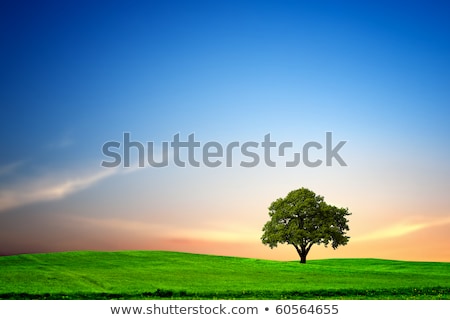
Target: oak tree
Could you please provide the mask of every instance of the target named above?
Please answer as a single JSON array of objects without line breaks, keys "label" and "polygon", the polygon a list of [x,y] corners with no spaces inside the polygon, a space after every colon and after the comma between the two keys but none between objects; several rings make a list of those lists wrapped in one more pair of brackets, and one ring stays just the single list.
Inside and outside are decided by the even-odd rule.
[{"label": "oak tree", "polygon": [[306,263],[306,258],[311,248],[315,244],[319,245],[324,244],[326,248],[330,243],[334,250],[341,245],[346,245],[350,238],[345,234],[349,229],[347,216],[351,215],[347,208],[340,208],[330,205],[325,202],[323,197],[306,188],[302,188],[289,192],[285,198],[280,198],[271,203],[269,210],[270,220],[263,226],[263,234],[261,238],[263,244],[268,245],[272,248],[277,247],[278,244],[288,244],[294,246],[300,258],[300,263]]}]

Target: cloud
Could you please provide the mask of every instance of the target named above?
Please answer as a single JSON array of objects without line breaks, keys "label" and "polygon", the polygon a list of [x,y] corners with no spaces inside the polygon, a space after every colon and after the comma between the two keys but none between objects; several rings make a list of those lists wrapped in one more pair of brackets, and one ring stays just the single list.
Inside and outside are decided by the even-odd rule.
[{"label": "cloud", "polygon": [[73,138],[73,133],[69,131],[64,133],[46,145],[47,149],[64,149],[70,147],[74,145],[76,141]]},{"label": "cloud", "polygon": [[161,224],[151,223],[147,221],[141,221],[128,219],[118,218],[100,218],[96,217],[76,216],[71,216],[70,219],[75,222],[85,224],[90,226],[94,226],[97,230],[102,229],[120,231],[131,232],[136,235],[139,234],[150,234],[155,235],[166,234],[170,231],[174,229],[173,227]]},{"label": "cloud", "polygon": [[34,178],[36,179],[8,188],[10,189],[0,190],[0,212],[33,203],[61,199],[75,192],[85,189],[106,178],[117,173],[119,170],[109,169],[105,169],[91,174],[89,174],[63,179],[57,179],[46,177]]},{"label": "cloud", "polygon": [[77,216],[72,216],[72,220],[100,228],[113,229],[117,231],[131,231],[136,234],[150,234],[168,239],[185,239],[209,241],[238,242],[254,240],[254,230],[237,226],[226,229],[222,227],[189,228],[177,226],[170,224],[158,223],[142,220],[135,220],[116,218],[104,218]]},{"label": "cloud", "polygon": [[71,146],[75,143],[74,140],[68,138],[64,138],[60,140],[50,144],[47,146],[51,149],[62,149],[67,148]]},{"label": "cloud", "polygon": [[211,241],[224,242],[251,242],[259,238],[256,236],[255,238],[255,230],[247,229],[241,227],[239,228],[225,230],[220,228],[210,229],[189,229],[177,234],[177,236],[186,239],[198,239]]},{"label": "cloud", "polygon": [[24,161],[17,161],[6,165],[0,166],[0,177],[3,176],[9,175],[14,173],[19,167],[23,165]]},{"label": "cloud", "polygon": [[[119,174],[128,174],[140,170],[147,169],[138,166],[138,162],[134,160],[129,167],[125,168],[121,166],[113,168],[106,168],[100,167],[97,171],[89,173],[79,173],[75,175],[73,173],[68,177],[62,178],[68,175],[63,172],[32,178],[15,185],[10,185],[6,188],[2,189],[0,184],[0,212],[34,203],[61,199],[71,194],[87,188],[108,177]],[[16,173],[18,168],[22,166],[25,161],[18,161],[7,165],[0,166],[0,177],[3,175],[12,175]],[[71,169],[70,172],[77,171],[77,169]]]},{"label": "cloud", "polygon": [[449,218],[419,223],[412,223],[408,222],[400,223],[381,229],[375,231],[360,237],[355,237],[351,242],[360,241],[383,240],[385,239],[401,237],[420,230],[433,227],[444,225],[450,223],[450,218]]}]

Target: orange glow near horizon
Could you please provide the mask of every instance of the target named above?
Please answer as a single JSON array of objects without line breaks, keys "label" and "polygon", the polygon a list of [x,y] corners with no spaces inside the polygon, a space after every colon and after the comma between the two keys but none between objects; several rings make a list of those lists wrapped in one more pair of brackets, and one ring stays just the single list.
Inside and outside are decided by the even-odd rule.
[{"label": "orange glow near horizon", "polygon": [[[104,220],[86,219],[77,218],[72,219],[65,227],[45,236],[29,235],[40,239],[28,247],[30,252],[38,252],[43,246],[48,252],[57,251],[88,250],[112,251],[121,250],[163,250],[218,255],[289,261],[298,259],[297,254],[292,246],[281,245],[273,249],[263,245],[260,241],[261,232],[249,230],[245,233],[237,231],[236,233],[213,230],[206,231],[200,230],[187,232],[182,230],[164,228],[150,224],[136,223],[120,220],[108,219]],[[392,224],[384,229],[375,229],[365,235],[361,233],[354,235],[350,233],[351,239],[347,245],[334,250],[330,247],[326,248],[322,245],[314,245],[307,259],[344,258],[374,258],[417,261],[435,261],[450,262],[450,254],[447,249],[450,238],[450,219],[442,219],[427,222],[399,225]],[[22,239],[19,245],[25,246],[28,240]],[[73,224],[77,225],[77,232],[71,231]],[[353,234],[357,231],[358,227],[353,225]]]}]

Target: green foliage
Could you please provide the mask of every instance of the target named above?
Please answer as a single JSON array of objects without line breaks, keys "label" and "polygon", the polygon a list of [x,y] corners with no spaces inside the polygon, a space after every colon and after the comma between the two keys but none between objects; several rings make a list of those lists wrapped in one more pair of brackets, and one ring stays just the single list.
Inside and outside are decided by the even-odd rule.
[{"label": "green foliage", "polygon": [[349,229],[347,216],[350,215],[347,208],[340,208],[327,204],[322,196],[317,195],[312,191],[306,188],[302,188],[291,192],[284,198],[280,198],[270,204],[269,211],[270,220],[264,225],[261,239],[263,243],[273,248],[280,244],[289,244],[294,246],[298,253],[303,263],[306,262],[306,257],[313,244],[318,244],[331,245],[334,250],[341,245],[346,245],[350,238],[345,234]]},{"label": "green foliage", "polygon": [[450,263],[390,261],[374,259],[340,259],[312,260],[306,265],[300,265],[295,262],[287,262],[242,258],[155,251],[123,251],[121,252],[74,252],[9,256],[0,257],[0,299],[450,299]]}]

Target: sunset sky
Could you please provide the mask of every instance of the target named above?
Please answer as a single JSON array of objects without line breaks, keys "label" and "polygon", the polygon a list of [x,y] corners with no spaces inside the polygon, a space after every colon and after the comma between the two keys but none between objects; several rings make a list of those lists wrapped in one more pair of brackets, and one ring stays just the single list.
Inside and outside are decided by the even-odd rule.
[{"label": "sunset sky", "polygon": [[[325,202],[350,209],[350,243],[337,249],[314,247],[307,258],[359,257],[450,262],[450,6],[444,2],[422,1],[342,1],[2,1],[0,5],[0,109],[0,254],[85,250],[167,250],[284,260],[298,259],[294,247],[283,246],[270,250],[260,240],[271,202],[293,190],[304,186],[325,197]],[[311,149],[310,158],[325,160],[325,132],[332,132],[334,144],[347,140],[339,153],[348,166],[332,165],[286,167],[284,159],[275,156],[277,167],[268,167],[263,160],[263,149],[259,148],[260,163],[251,169],[238,166],[243,157],[233,153],[233,166],[175,167],[172,153],[168,154],[170,166],[137,168],[137,154],[132,152],[132,167],[102,168],[101,161],[112,160],[101,153],[104,142],[123,140],[123,133],[128,131],[133,141],[154,142],[157,149],[178,134],[184,142],[192,132],[202,145],[215,140],[225,147],[232,141],[261,143],[269,132],[273,142],[293,142],[288,158],[310,140],[323,144],[324,150]],[[201,161],[201,147],[194,155]]]}]

